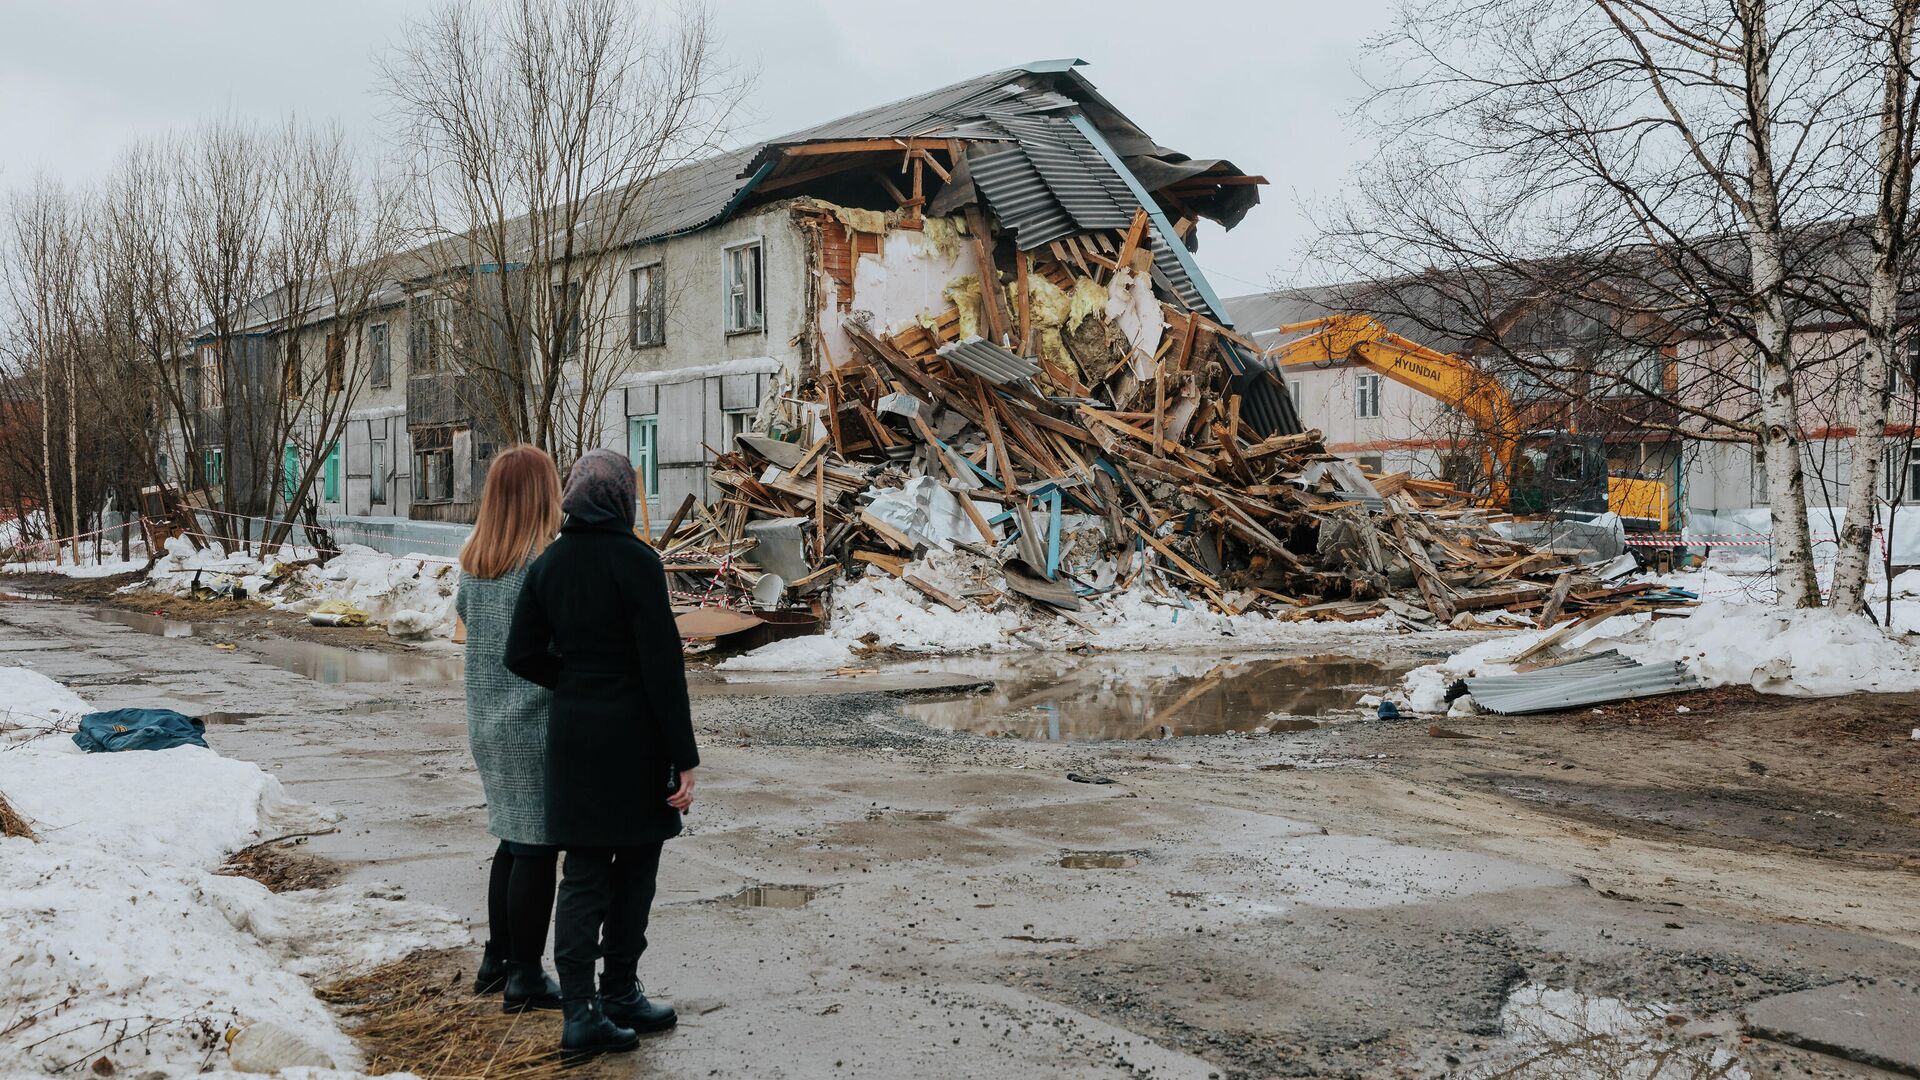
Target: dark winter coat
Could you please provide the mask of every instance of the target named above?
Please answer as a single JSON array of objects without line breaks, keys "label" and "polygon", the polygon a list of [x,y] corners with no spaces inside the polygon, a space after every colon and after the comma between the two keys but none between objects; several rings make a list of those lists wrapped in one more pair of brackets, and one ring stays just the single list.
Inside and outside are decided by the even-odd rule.
[{"label": "dark winter coat", "polygon": [[553,690],[547,744],[546,823],[550,842],[563,847],[621,847],[660,842],[681,832],[680,815],[666,801],[673,774],[699,765],[679,637],[659,557],[615,516],[571,515],[560,536],[529,568],[506,644],[506,666],[518,675]]}]

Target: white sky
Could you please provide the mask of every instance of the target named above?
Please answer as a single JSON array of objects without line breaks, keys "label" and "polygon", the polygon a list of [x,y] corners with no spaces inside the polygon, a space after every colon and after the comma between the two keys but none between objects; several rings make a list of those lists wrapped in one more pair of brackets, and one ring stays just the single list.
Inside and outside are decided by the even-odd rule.
[{"label": "white sky", "polygon": [[[745,138],[771,136],[1016,63],[1071,55],[1089,61],[1081,73],[1163,145],[1197,157],[1224,157],[1271,180],[1261,202],[1231,234],[1205,224],[1199,260],[1222,296],[1259,291],[1298,277],[1299,252],[1311,229],[1302,207],[1333,197],[1362,153],[1347,117],[1363,87],[1354,72],[1367,37],[1386,28],[1389,0],[1352,0],[1339,4],[1293,0],[1233,0],[1194,8],[1161,0],[1064,3],[1041,0],[970,0],[965,4],[916,4],[899,0],[715,0],[728,54],[759,74]],[[0,186],[12,187],[41,171],[83,182],[102,174],[126,139],[185,126],[226,111],[270,121],[293,111],[315,119],[336,118],[351,132],[373,136],[381,126],[372,62],[423,0],[0,0]]]}]

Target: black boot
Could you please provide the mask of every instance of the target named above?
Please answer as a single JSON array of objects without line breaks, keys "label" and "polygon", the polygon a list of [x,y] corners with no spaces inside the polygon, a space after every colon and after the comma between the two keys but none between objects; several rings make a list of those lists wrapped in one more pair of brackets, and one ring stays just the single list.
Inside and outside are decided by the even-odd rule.
[{"label": "black boot", "polygon": [[650,1001],[639,985],[635,984],[620,992],[614,992],[611,988],[603,989],[602,1000],[604,1011],[609,1020],[640,1035],[664,1031],[675,1026],[677,1022],[677,1012],[669,1005]]},{"label": "black boot", "polygon": [[532,1010],[556,1010],[561,1008],[560,989],[559,984],[546,974],[540,963],[514,963],[508,964],[509,972],[504,982],[503,1012],[516,1013]]},{"label": "black boot", "polygon": [[474,993],[483,995],[500,992],[506,984],[508,973],[508,962],[502,952],[497,949],[493,941],[489,940],[484,947],[483,956],[477,971],[474,987]]},{"label": "black boot", "polygon": [[578,1062],[600,1054],[624,1052],[636,1049],[639,1043],[638,1036],[630,1029],[616,1025],[607,1019],[598,995],[563,999],[564,1026],[561,1043],[561,1056],[565,1061]]}]

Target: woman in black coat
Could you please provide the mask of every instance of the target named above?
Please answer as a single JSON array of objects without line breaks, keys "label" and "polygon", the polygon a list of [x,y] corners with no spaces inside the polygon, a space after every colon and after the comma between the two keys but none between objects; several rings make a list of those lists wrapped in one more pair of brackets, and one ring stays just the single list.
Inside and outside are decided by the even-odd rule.
[{"label": "woman in black coat", "polygon": [[[647,1001],[637,978],[662,844],[681,831],[681,813],[691,806],[697,757],[679,637],[660,560],[633,532],[636,504],[635,474],[626,457],[595,449],[575,463],[562,498],[562,533],[528,569],[506,643],[505,664],[517,675],[553,690],[547,741],[546,823],[549,840],[566,851],[554,930],[555,962],[566,1021],[562,1049],[573,1056],[633,1049],[639,1032],[665,1030],[677,1021],[671,1007]],[[602,958],[605,969],[595,995],[595,962]]]}]

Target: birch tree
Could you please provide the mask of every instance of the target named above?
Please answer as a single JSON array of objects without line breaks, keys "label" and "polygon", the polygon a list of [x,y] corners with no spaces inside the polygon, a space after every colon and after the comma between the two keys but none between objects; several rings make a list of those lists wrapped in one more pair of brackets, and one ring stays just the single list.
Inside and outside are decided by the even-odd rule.
[{"label": "birch tree", "polygon": [[[1328,215],[1322,262],[1345,273],[1407,285],[1408,311],[1439,323],[1467,314],[1455,331],[1575,398],[1593,393],[1594,378],[1642,393],[1664,407],[1645,422],[1691,438],[1746,442],[1764,464],[1779,604],[1800,608],[1820,603],[1807,524],[1797,376],[1804,365],[1795,331],[1807,320],[1795,287],[1809,253],[1795,231],[1830,215],[1833,178],[1844,166],[1849,115],[1842,71],[1847,54],[1829,0],[1416,0],[1379,50],[1393,63],[1362,112],[1381,150],[1359,173],[1351,198]],[[1595,351],[1650,350],[1664,358],[1654,380],[1596,363],[1579,372],[1508,340],[1523,313],[1590,308],[1614,313],[1594,322],[1606,339]]]},{"label": "birch tree", "polygon": [[[1865,82],[1878,90],[1878,101],[1871,111],[1873,139],[1861,141],[1870,195],[1869,264],[1863,309],[1852,311],[1863,331],[1863,351],[1850,396],[1850,426],[1854,429],[1845,515],[1839,527],[1831,603],[1849,612],[1864,607],[1888,436],[1888,423],[1894,395],[1893,374],[1900,352],[1900,298],[1911,277],[1914,221],[1912,199],[1920,109],[1913,69],[1916,21],[1920,19],[1920,0],[1887,0],[1853,5],[1847,14],[1870,67],[1878,76]],[[1843,298],[1857,294],[1844,286],[1834,291]]]}]

